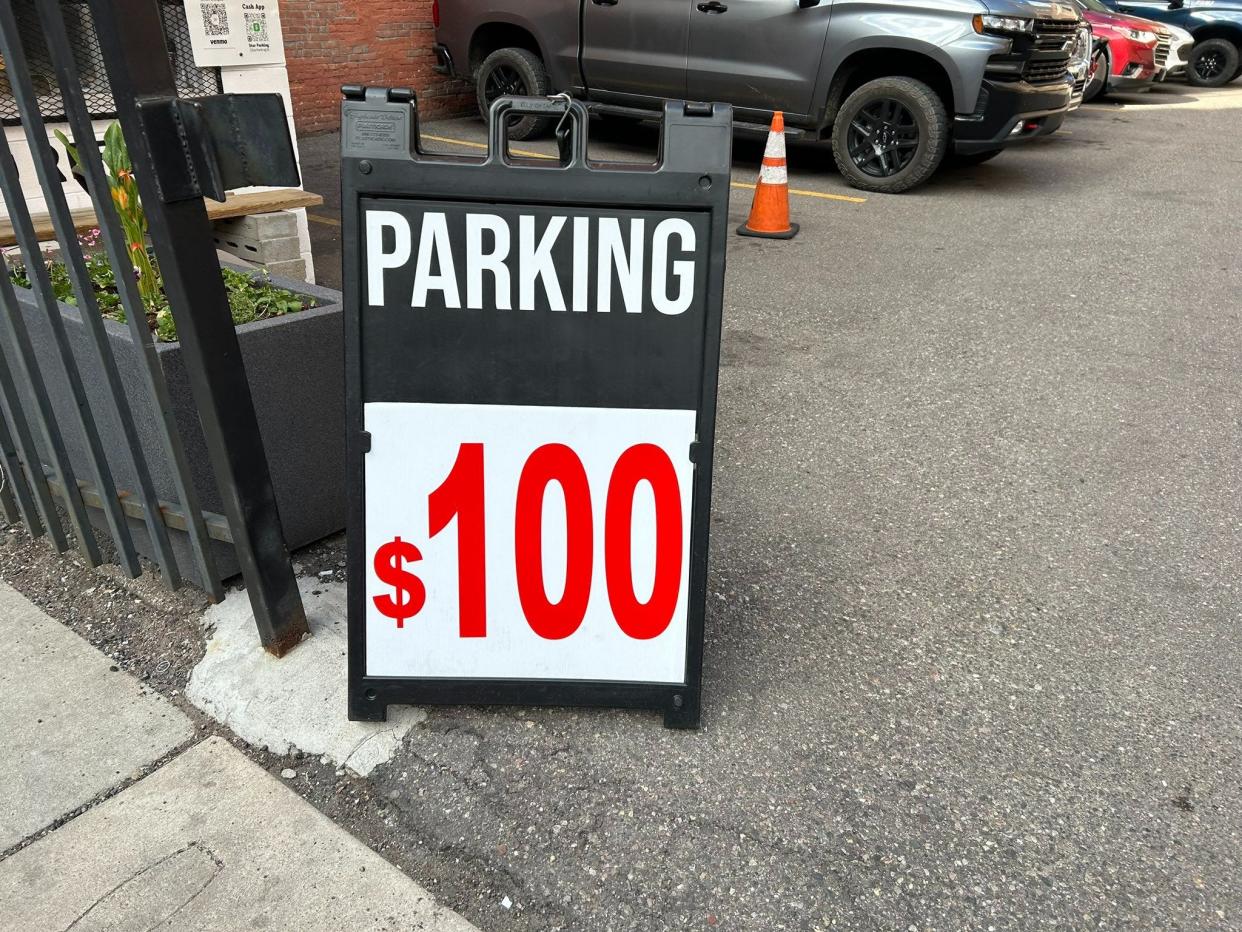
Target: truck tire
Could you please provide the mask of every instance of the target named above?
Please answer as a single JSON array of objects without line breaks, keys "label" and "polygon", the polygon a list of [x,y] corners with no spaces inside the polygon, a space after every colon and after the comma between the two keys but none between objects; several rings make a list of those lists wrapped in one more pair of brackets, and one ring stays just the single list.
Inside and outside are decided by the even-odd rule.
[{"label": "truck tire", "polygon": [[835,161],[843,177],[852,187],[879,193],[901,193],[926,181],[941,164],[949,145],[949,122],[943,102],[931,87],[921,81],[907,77],[885,77],[870,81],[853,92],[843,103],[834,120],[831,145]]},{"label": "truck tire", "polygon": [[[476,95],[482,118],[487,119],[491,103],[498,97],[508,95],[545,97],[549,92],[549,80],[541,58],[527,49],[511,47],[496,50],[486,57],[480,66],[476,78]],[[507,137],[512,140],[530,139],[546,133],[553,124],[550,118],[526,116],[511,122]]]},{"label": "truck tire", "polygon": [[1188,57],[1186,76],[1189,84],[1201,87],[1219,87],[1231,81],[1239,67],[1239,49],[1233,42],[1223,38],[1213,38],[1195,44]]}]

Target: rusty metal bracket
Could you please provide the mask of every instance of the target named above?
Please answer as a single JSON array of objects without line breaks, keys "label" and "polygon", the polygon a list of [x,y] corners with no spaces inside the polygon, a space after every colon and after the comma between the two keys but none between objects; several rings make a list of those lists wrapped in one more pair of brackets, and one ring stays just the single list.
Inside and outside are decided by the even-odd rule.
[{"label": "rusty metal bracket", "polygon": [[138,112],[155,161],[156,182],[162,200],[167,204],[204,197],[223,202],[227,190],[255,185],[300,187],[301,180],[283,100],[279,94],[224,94],[194,99],[151,97],[138,100]]}]

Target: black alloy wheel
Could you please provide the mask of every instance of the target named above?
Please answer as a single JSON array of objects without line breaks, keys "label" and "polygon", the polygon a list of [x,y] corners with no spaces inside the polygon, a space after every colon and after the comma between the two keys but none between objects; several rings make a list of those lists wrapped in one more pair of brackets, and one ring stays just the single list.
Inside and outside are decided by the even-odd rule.
[{"label": "black alloy wheel", "polygon": [[1188,59],[1187,80],[1192,86],[1207,87],[1219,87],[1229,82],[1240,67],[1240,50],[1232,41],[1222,38],[1212,38],[1197,43],[1192,49]]},{"label": "black alloy wheel", "polygon": [[900,101],[889,97],[871,102],[861,108],[850,123],[847,135],[847,145],[850,158],[858,169],[867,175],[878,178],[891,177],[906,168],[914,157],[919,144],[920,132],[914,114]]},{"label": "black alloy wheel", "polygon": [[[487,120],[493,102],[504,96],[545,96],[551,92],[548,76],[539,56],[527,49],[508,47],[495,50],[479,65],[476,75],[475,91],[480,113]],[[535,115],[527,115],[511,120],[506,127],[509,140],[524,140],[542,135],[552,126],[553,120]]]},{"label": "black alloy wheel", "polygon": [[936,91],[920,80],[905,76],[886,76],[866,82],[847,96],[835,114],[830,139],[833,159],[842,176],[852,187],[877,193],[898,194],[926,182],[941,164],[951,144],[950,121],[944,102]]},{"label": "black alloy wheel", "polygon": [[1195,64],[1195,70],[1199,77],[1206,82],[1210,82],[1224,73],[1225,67],[1224,55],[1220,52],[1213,49],[1199,57]]},{"label": "black alloy wheel", "polygon": [[493,67],[486,77],[484,89],[485,99],[489,105],[501,96],[529,96],[523,77],[516,68],[504,63],[500,63]]}]

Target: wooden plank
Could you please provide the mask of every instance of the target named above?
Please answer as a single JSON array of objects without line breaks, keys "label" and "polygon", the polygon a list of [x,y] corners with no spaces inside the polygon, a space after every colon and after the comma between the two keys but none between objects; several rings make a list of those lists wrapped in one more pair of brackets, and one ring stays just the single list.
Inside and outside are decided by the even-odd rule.
[{"label": "wooden plank", "polygon": [[205,199],[209,219],[213,221],[280,210],[315,207],[324,204],[324,199],[320,195],[296,189],[278,189],[270,191],[253,192],[242,194],[228,194],[225,203]]},{"label": "wooden plank", "polygon": [[[225,202],[204,199],[209,219],[213,221],[286,209],[315,207],[323,203],[323,196],[300,190],[287,188],[240,194],[228,194]],[[76,231],[83,232],[98,225],[93,209],[89,206],[72,210],[72,217]],[[48,214],[37,214],[32,217],[37,237],[40,241],[51,241],[56,237]],[[12,225],[7,216],[0,218],[0,247],[8,247],[16,243]]]}]

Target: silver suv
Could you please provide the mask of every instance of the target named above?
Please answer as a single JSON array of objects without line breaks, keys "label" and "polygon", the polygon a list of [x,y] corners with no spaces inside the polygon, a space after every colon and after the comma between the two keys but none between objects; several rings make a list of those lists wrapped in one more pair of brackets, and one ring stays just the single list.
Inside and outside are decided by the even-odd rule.
[{"label": "silver suv", "polygon": [[[731,102],[740,121],[763,129],[773,110],[782,110],[791,133],[815,139],[830,138],[835,161],[850,184],[863,190],[896,193],[923,183],[950,153],[956,161],[982,162],[1012,143],[1054,132],[1071,104],[1070,61],[1080,18],[1073,5],[1017,0],[435,0],[438,70],[473,81],[482,112],[499,95],[569,92],[599,112],[647,116],[669,98]],[[512,139],[547,131],[547,120],[529,117],[511,130]]]}]

